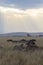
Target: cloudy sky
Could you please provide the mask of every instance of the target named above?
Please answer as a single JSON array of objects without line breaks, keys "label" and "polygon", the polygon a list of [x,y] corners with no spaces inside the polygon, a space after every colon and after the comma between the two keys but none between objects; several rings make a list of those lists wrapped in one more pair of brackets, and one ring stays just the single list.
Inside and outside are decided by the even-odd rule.
[{"label": "cloudy sky", "polygon": [[15,32],[43,32],[43,0],[0,0],[0,33],[4,33]]}]

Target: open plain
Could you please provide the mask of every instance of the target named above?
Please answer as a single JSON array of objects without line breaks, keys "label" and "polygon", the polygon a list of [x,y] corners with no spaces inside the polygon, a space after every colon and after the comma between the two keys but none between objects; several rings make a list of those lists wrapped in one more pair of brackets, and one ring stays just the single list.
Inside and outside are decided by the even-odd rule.
[{"label": "open plain", "polygon": [[[21,36],[23,37],[18,36],[14,36],[10,37],[8,36],[6,37],[0,37],[0,65],[43,65],[43,37],[31,37],[23,36],[25,37]],[[10,39],[16,41],[22,40],[23,39],[27,40],[36,39],[36,42],[35,43],[38,47],[38,49],[35,48],[33,51],[33,49],[29,50],[29,48],[27,52],[27,50],[24,50],[14,49],[15,46],[21,46],[19,45],[24,44],[25,47],[25,42],[23,43],[22,41],[21,43],[17,42],[18,43],[14,42],[9,41],[11,42],[6,41]]]}]

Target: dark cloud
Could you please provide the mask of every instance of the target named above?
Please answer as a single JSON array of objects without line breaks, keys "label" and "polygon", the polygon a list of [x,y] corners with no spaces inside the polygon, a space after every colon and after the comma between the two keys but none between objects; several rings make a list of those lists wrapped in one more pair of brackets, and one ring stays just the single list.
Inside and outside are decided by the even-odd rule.
[{"label": "dark cloud", "polygon": [[[22,8],[23,9],[28,8],[32,8],[43,7],[42,3],[43,5],[43,0],[1,0],[3,1],[0,0],[0,5],[2,2],[2,6],[3,5],[7,4],[5,5],[7,6],[11,4],[17,5],[14,7]],[[4,3],[5,4],[3,4],[3,3]]]}]

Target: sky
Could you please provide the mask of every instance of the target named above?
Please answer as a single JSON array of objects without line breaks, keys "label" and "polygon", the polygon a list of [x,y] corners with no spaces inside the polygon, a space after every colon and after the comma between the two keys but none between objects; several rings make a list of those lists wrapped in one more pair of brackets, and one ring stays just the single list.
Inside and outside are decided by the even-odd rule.
[{"label": "sky", "polygon": [[0,0],[0,34],[4,33],[17,32],[43,32],[43,0]]}]

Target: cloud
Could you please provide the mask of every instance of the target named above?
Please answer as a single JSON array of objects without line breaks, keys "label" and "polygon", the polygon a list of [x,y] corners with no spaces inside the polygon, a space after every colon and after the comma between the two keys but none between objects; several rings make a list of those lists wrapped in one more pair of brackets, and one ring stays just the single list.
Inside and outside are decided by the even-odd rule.
[{"label": "cloud", "polygon": [[4,31],[4,18],[2,13],[0,11],[0,33],[2,34]]},{"label": "cloud", "polygon": [[[16,8],[3,7],[3,6],[0,6],[0,13],[1,15],[0,15],[0,20],[2,21],[0,23],[3,23],[1,24],[0,28],[2,28],[2,30],[4,30],[4,31],[2,31],[3,32],[6,33],[6,32],[42,32],[43,31],[43,8],[37,8],[37,9],[26,9],[26,10],[21,10]],[[4,23],[4,24],[3,24]],[[1,30],[0,31],[1,31]]]},{"label": "cloud", "polygon": [[6,6],[13,7],[20,8],[21,9],[34,8],[38,8],[43,7],[43,0],[0,0],[0,6],[4,6],[8,7]]}]

